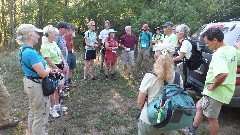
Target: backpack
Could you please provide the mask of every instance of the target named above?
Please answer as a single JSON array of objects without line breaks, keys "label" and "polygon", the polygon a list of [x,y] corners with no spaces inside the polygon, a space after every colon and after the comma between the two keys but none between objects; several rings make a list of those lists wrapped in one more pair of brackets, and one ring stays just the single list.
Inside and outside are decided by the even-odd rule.
[{"label": "backpack", "polygon": [[202,57],[203,59],[202,54],[202,52],[197,49],[197,45],[196,41],[194,41],[190,39],[185,39],[188,40],[192,45],[192,54],[189,59],[186,59],[186,66],[187,66],[189,70],[195,70],[199,68],[201,66],[202,62]]},{"label": "backpack", "polygon": [[[191,96],[189,96],[187,92],[181,87],[179,86],[180,82],[180,77],[179,73],[175,72],[175,76],[174,83],[172,84],[166,84],[163,91],[160,95],[159,98],[148,104],[147,111],[147,116],[150,123],[150,125],[152,125],[156,128],[162,130],[175,130],[183,128],[190,125],[191,124],[196,113],[196,109],[195,104]],[[161,108],[160,106],[161,103]]]},{"label": "backpack", "polygon": [[[150,43],[150,33],[148,31],[147,33],[149,41],[149,45]],[[140,43],[141,41],[142,33],[144,32],[141,32],[140,35]]]}]

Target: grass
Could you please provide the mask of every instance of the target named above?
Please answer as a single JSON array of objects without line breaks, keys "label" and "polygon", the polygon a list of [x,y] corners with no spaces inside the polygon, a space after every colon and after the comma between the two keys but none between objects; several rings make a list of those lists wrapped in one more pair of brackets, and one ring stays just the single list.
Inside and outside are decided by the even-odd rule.
[{"label": "grass", "polygon": [[[137,122],[136,117],[139,112],[136,105],[138,90],[143,75],[139,74],[134,80],[126,79],[122,74],[122,70],[119,62],[116,67],[116,72],[118,79],[115,81],[100,81],[99,63],[96,59],[95,68],[95,72],[98,79],[95,81],[89,80],[86,85],[83,81],[83,69],[84,63],[81,55],[77,53],[78,63],[73,79],[76,83],[78,87],[71,89],[69,98],[64,98],[64,104],[69,108],[68,112],[64,114],[64,119],[57,118],[57,119],[49,118],[49,135],[58,135],[62,133],[64,126],[67,130],[67,135],[133,135],[137,134]],[[10,112],[12,116],[19,118],[22,122],[18,127],[0,131],[0,134],[7,135],[21,135],[25,134],[27,127],[28,99],[23,90],[23,81],[22,83],[23,74],[20,65],[18,61],[16,52],[2,52],[0,55],[1,59],[0,64],[0,73],[3,77],[4,82],[11,96],[11,108]],[[239,120],[235,120],[235,124],[231,124],[238,116],[233,112],[229,114],[226,112],[222,112],[225,114],[221,115],[220,123],[225,128],[220,130],[222,135],[225,133],[230,134],[240,134],[240,131],[236,130],[229,130],[225,126],[231,125],[235,129],[239,129]],[[206,118],[198,130],[198,134],[204,135],[209,133],[207,131],[208,127]],[[234,118],[229,119],[232,115]]]}]

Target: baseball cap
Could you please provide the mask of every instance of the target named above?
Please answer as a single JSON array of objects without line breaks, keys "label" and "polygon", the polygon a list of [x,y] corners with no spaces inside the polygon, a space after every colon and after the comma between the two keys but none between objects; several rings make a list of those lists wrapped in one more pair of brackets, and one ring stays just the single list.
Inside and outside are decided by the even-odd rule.
[{"label": "baseball cap", "polygon": [[76,29],[75,26],[71,25],[69,25],[71,30],[75,30]]},{"label": "baseball cap", "polygon": [[28,34],[32,32],[43,32],[43,30],[38,28],[31,24],[21,24],[17,29],[16,33],[19,35],[24,35]]},{"label": "baseball cap", "polygon": [[70,25],[69,27],[68,23],[64,22],[58,22],[56,26],[59,30],[61,28],[70,29]]},{"label": "baseball cap", "polygon": [[161,30],[161,28],[160,27],[156,27],[155,30],[158,30],[156,29]]},{"label": "baseball cap", "polygon": [[148,24],[143,24],[142,29],[143,30],[148,30],[149,26],[148,28]]},{"label": "baseball cap", "polygon": [[173,27],[174,26],[172,22],[167,22],[162,26],[165,27]]},{"label": "baseball cap", "polygon": [[110,22],[111,21],[107,20],[104,22],[110,24]]}]

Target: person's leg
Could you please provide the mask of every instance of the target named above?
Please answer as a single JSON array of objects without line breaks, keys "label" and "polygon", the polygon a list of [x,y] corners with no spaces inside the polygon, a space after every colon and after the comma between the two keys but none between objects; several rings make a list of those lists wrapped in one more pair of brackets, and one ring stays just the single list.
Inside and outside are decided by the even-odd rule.
[{"label": "person's leg", "polygon": [[54,93],[49,96],[50,100],[50,107],[53,108],[55,103],[54,99],[55,97],[54,98]]},{"label": "person's leg", "polygon": [[125,50],[122,50],[121,63],[122,63],[124,76],[127,76],[127,54]]},{"label": "person's leg", "polygon": [[111,63],[111,69],[110,67],[111,74],[111,78],[114,80],[116,80],[115,71],[115,63]]},{"label": "person's leg", "polygon": [[218,119],[216,118],[208,118],[209,124],[210,135],[218,135],[219,127]]},{"label": "person's leg", "polygon": [[[208,118],[209,124],[209,129],[210,135],[218,135],[219,129],[218,117],[222,106],[224,104],[220,102],[215,100],[210,97],[208,97],[204,96],[206,102],[205,103],[206,108],[204,109],[203,110],[203,114]],[[203,107],[204,108],[204,104]]]},{"label": "person's leg", "polygon": [[139,71],[141,67],[141,65],[143,58],[143,51],[141,48],[138,52],[138,55],[136,65],[136,72],[140,72]]},{"label": "person's leg", "polygon": [[196,106],[197,110],[196,114],[194,118],[193,125],[195,127],[199,127],[203,119],[203,115],[202,104],[202,99],[201,99],[197,102]]},{"label": "person's leg", "polygon": [[135,64],[134,60],[135,61],[134,55],[134,51],[130,51],[128,55],[129,57],[130,73],[131,74],[130,77],[133,78],[134,77],[134,73],[133,75],[134,69],[133,71]]},{"label": "person's leg", "polygon": [[109,65],[105,60],[105,79],[108,80],[108,75],[109,67],[110,63]]},{"label": "person's leg", "polygon": [[91,59],[90,62],[90,68],[91,78],[94,78],[94,59]]},{"label": "person's leg", "polygon": [[71,56],[70,60],[68,61],[70,61],[69,66],[68,80],[68,84],[71,86],[77,86],[72,82],[72,78],[74,70],[76,67],[76,58],[75,53],[72,53]]},{"label": "person's leg", "polygon": [[90,60],[85,60],[84,71],[84,80],[87,80],[88,69],[89,67]]},{"label": "person's leg", "polygon": [[60,97],[59,96],[60,94],[58,89],[54,91],[55,103],[55,105],[58,105],[59,103],[59,99]]},{"label": "person's leg", "polygon": [[10,108],[10,95],[7,90],[3,83],[3,82],[0,77],[0,125],[3,124],[9,120],[10,118],[9,112]]}]

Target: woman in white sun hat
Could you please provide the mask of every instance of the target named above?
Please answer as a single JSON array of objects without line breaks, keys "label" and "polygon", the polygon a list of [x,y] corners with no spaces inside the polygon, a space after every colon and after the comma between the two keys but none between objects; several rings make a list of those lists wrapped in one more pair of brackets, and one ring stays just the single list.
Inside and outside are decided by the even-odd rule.
[{"label": "woman in white sun hat", "polygon": [[105,80],[108,80],[108,71],[110,66],[110,69],[111,79],[116,80],[115,71],[115,64],[117,61],[117,53],[116,51],[118,47],[118,43],[114,36],[117,31],[116,31],[113,29],[109,29],[109,36],[110,37],[106,38],[105,43],[106,52],[105,53]]}]

